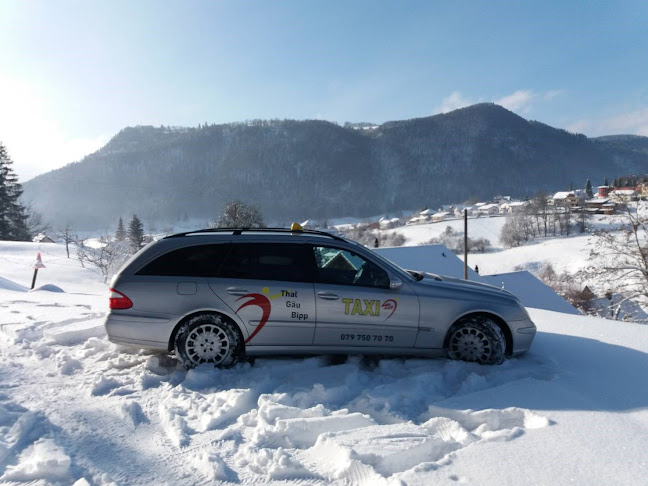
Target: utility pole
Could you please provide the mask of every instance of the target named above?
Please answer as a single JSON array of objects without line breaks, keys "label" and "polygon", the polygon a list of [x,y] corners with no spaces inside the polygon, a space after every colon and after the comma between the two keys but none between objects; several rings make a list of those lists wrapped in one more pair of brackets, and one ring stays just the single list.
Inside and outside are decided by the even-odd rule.
[{"label": "utility pole", "polygon": [[468,280],[468,218],[467,209],[464,209],[464,280]]}]

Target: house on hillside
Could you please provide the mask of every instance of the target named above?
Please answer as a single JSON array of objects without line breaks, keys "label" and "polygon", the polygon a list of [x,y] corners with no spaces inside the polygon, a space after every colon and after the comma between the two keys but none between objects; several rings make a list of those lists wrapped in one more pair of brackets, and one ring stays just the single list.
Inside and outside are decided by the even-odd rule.
[{"label": "house on hillside", "polygon": [[648,184],[643,183],[639,188],[640,190],[640,196],[642,200],[644,200],[648,199]]},{"label": "house on hillside", "polygon": [[567,207],[575,207],[579,205],[579,199],[577,195],[572,191],[556,192],[553,197],[548,200],[549,205]]},{"label": "house on hillside", "polygon": [[508,202],[500,204],[500,214],[511,214],[520,213],[524,211],[531,203],[528,201],[512,201]]},{"label": "house on hillside", "polygon": [[590,213],[597,214],[605,214],[607,215],[614,214],[616,210],[616,204],[607,198],[593,198],[585,201],[585,211]]},{"label": "house on hillside", "polygon": [[438,212],[454,212],[455,208],[455,205],[442,205],[438,208]]},{"label": "house on hillside", "polygon": [[454,214],[450,212],[441,211],[432,215],[432,221],[434,222],[438,222],[453,218]]},{"label": "house on hillside", "polygon": [[612,189],[611,186],[598,186],[597,189],[599,198],[608,198],[610,190]]},{"label": "house on hillside", "polygon": [[399,218],[395,218],[389,219],[383,217],[379,221],[380,229],[390,229],[395,228],[399,226],[401,226],[402,223],[401,223]]},{"label": "house on hillside", "polygon": [[32,241],[36,243],[55,243],[55,241],[44,233],[40,233],[34,237]]},{"label": "house on hillside", "polygon": [[500,209],[498,204],[487,204],[480,206],[478,209],[478,213],[483,216],[488,216],[497,215],[500,213]]},{"label": "house on hillside", "polygon": [[411,218],[406,222],[406,225],[412,225],[423,224],[429,222],[429,220],[424,216],[415,216]]},{"label": "house on hillside", "polygon": [[628,202],[635,201],[639,200],[639,197],[641,193],[641,189],[637,188],[627,187],[622,188],[617,188],[609,192],[609,196],[612,201],[617,202],[623,203]]},{"label": "house on hillside", "polygon": [[463,218],[464,216],[464,211],[466,211],[468,216],[471,217],[476,215],[477,211],[477,207],[473,205],[466,205],[468,206],[460,205],[456,205],[454,211],[454,213],[455,217],[459,218]]}]

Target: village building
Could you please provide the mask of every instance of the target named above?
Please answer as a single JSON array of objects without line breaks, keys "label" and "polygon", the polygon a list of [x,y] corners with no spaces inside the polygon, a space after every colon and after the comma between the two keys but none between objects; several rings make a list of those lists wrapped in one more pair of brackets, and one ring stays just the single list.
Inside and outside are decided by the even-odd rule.
[{"label": "village building", "polygon": [[639,189],[640,189],[640,196],[642,200],[644,200],[648,199],[648,184],[642,184]]},{"label": "village building", "polygon": [[612,188],[611,186],[599,186],[597,187],[598,195],[599,198],[607,198],[609,197],[609,193]]},{"label": "village building", "polygon": [[407,221],[405,225],[410,225],[423,224],[429,222],[428,218],[425,216],[415,216]]},{"label": "village building", "polygon": [[379,220],[380,229],[390,229],[395,228],[399,226],[401,226],[400,218],[394,218],[388,219],[384,217]]},{"label": "village building", "polygon": [[548,200],[549,205],[567,207],[574,207],[579,206],[579,199],[577,195],[572,191],[564,191],[555,193],[553,197]]},{"label": "village building", "polygon": [[514,214],[523,212],[529,205],[530,207],[530,201],[511,201],[509,202],[505,202],[500,205],[500,213],[505,214]]},{"label": "village building", "polygon": [[586,212],[594,214],[601,214],[610,215],[615,213],[616,209],[616,204],[607,198],[593,198],[585,201],[584,205]]},{"label": "village building", "polygon": [[44,233],[39,233],[39,234],[35,236],[32,240],[33,242],[38,243],[55,243],[55,241]]},{"label": "village building", "polygon": [[438,208],[438,212],[454,212],[455,208],[455,205],[442,205]]},{"label": "village building", "polygon": [[488,215],[486,216],[498,215],[500,211],[499,206],[498,204],[487,204],[480,206],[478,209],[478,213],[481,215]]},{"label": "village building", "polygon": [[639,195],[641,191],[639,188],[625,187],[623,188],[617,188],[609,192],[610,199],[616,202],[627,202],[636,201],[639,199]]},{"label": "village building", "polygon": [[441,211],[432,215],[432,221],[435,222],[443,221],[449,219],[454,218],[454,214],[449,212]]}]

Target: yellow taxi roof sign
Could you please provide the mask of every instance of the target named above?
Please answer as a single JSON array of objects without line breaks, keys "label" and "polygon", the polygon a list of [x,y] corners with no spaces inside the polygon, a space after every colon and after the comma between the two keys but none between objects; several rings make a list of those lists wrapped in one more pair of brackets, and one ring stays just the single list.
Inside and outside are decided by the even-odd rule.
[{"label": "yellow taxi roof sign", "polygon": [[297,222],[293,222],[291,226],[291,231],[303,231],[303,227],[299,224]]}]

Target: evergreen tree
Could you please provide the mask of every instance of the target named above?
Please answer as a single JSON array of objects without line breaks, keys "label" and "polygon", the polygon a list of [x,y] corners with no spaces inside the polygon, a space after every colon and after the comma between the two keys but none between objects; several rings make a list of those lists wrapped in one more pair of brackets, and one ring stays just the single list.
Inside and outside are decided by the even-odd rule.
[{"label": "evergreen tree", "polygon": [[144,244],[144,234],[143,225],[140,219],[134,214],[129,224],[128,234],[127,237],[133,251],[135,252],[142,248]]},{"label": "evergreen tree", "polygon": [[585,190],[587,197],[591,199],[593,196],[593,192],[591,182],[588,178],[586,182]]},{"label": "evergreen tree", "polygon": [[17,176],[13,172],[11,166],[13,162],[9,156],[4,145],[0,142],[0,239],[5,240],[26,241],[30,239],[30,235],[27,225],[27,215],[24,207],[19,201],[22,191],[22,187],[18,182]]},{"label": "evergreen tree", "polygon": [[120,217],[118,221],[118,224],[117,229],[115,235],[115,239],[120,242],[125,240],[126,238],[126,233],[123,222],[122,218]]},{"label": "evergreen tree", "polygon": [[569,191],[572,192],[574,191],[573,182],[574,181],[570,181],[570,186]]},{"label": "evergreen tree", "polygon": [[609,183],[607,178],[604,178],[604,181],[603,185],[605,186],[609,186]]}]

